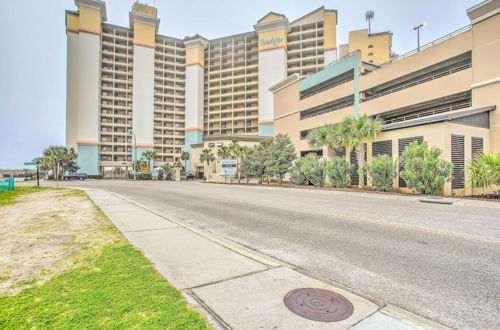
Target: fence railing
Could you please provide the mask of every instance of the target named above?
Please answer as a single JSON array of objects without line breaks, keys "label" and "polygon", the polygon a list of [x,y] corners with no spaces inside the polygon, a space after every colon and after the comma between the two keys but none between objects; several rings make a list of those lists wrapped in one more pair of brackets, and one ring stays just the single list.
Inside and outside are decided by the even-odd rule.
[{"label": "fence railing", "polygon": [[466,102],[465,102],[451,106],[443,107],[435,109],[432,109],[428,111],[415,114],[411,114],[406,116],[399,117],[388,120],[383,121],[383,125],[391,124],[410,120],[429,116],[441,113],[449,112],[470,107],[472,106],[472,104],[470,101]]},{"label": "fence railing", "polygon": [[330,85],[325,86],[319,89],[312,91],[311,92],[302,94],[300,97],[301,100],[312,96],[322,92],[326,90],[330,89],[348,82],[353,80],[355,78],[353,77],[349,77],[345,79],[344,79]]},{"label": "fence railing", "polygon": [[[472,25],[468,25],[441,37],[421,46],[406,53],[398,56],[386,62],[381,64],[380,67],[384,67],[391,64],[399,61],[417,53],[423,50],[436,45],[444,41],[451,39],[451,38],[470,30],[472,27]],[[368,74],[377,70],[369,71]]]},{"label": "fence railing", "polygon": [[372,96],[361,99],[361,102],[365,102],[374,99],[405,89],[418,85],[440,78],[460,71],[467,69],[471,67],[471,63],[469,63],[464,65],[450,69],[422,79],[403,85],[372,95]]}]

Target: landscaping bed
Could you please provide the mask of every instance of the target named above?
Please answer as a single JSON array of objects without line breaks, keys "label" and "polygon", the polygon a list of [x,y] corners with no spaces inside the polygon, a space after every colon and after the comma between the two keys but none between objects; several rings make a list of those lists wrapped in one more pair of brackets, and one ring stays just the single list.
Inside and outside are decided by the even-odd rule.
[{"label": "landscaping bed", "polygon": [[41,189],[30,187],[17,187],[15,196],[0,195],[0,223],[0,328],[141,328],[204,329],[208,328],[205,320],[195,311],[188,307],[180,292],[169,284],[153,267],[140,251],[133,247],[89,199],[83,191],[67,189]]},{"label": "landscaping bed", "polygon": [[[271,181],[269,184],[265,182],[261,184],[255,183],[249,183],[243,182],[239,183],[235,182],[230,183],[216,182],[218,183],[212,182],[212,184],[223,184],[268,187],[291,188],[301,189],[335,191],[355,192],[375,194],[390,195],[396,195],[410,197],[428,197],[432,196],[443,197],[439,195],[418,194],[416,193],[407,192],[389,191],[389,192],[373,190],[374,189],[356,187],[346,188],[324,187],[317,187],[312,185],[308,186],[300,185],[295,185],[284,182],[281,186],[276,182]],[[466,196],[454,197],[450,196],[445,198],[467,199],[500,202],[500,195],[492,195],[482,195]]]}]

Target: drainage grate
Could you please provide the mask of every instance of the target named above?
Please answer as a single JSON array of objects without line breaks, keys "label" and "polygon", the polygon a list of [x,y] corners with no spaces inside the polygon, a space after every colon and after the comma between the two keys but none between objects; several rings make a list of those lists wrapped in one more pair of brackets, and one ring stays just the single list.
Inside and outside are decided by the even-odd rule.
[{"label": "drainage grate", "polygon": [[287,308],[294,313],[300,316],[311,320],[325,322],[335,322],[344,320],[351,316],[354,309],[352,303],[345,297],[332,291],[328,290],[313,288],[301,288],[290,291],[284,298],[284,303]]}]

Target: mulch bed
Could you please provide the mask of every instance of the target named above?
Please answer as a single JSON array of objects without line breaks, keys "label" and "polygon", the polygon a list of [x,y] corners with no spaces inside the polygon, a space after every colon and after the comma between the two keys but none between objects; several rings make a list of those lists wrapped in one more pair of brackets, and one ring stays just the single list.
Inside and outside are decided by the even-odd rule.
[{"label": "mulch bed", "polygon": [[[313,190],[341,191],[350,192],[355,192],[375,194],[394,195],[404,196],[409,197],[431,197],[429,196],[444,197],[437,195],[431,195],[412,193],[392,191],[388,192],[378,191],[365,188],[354,187],[350,188],[319,187],[311,186],[303,186],[293,185],[286,183],[280,185],[276,182],[257,184],[259,183],[247,183],[243,182],[239,183],[235,182],[231,183],[213,182],[211,184],[229,184],[247,186],[271,187],[286,188],[308,189]],[[478,200],[500,202],[500,195],[489,195],[461,196],[460,195],[459,199],[465,199]],[[450,196],[446,196],[446,198],[455,198]]]}]

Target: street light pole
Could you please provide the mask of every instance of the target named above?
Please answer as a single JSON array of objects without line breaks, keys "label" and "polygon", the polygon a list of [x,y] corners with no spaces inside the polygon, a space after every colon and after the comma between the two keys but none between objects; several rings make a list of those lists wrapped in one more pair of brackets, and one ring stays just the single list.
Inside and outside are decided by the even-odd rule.
[{"label": "street light pole", "polygon": [[132,137],[133,135],[134,143],[133,147],[134,149],[134,155],[132,165],[133,163],[134,177],[134,182],[136,179],[136,166],[135,162],[137,161],[137,153],[136,138],[135,134],[131,129],[130,134]]},{"label": "street light pole", "polygon": [[422,28],[424,25],[424,23],[422,23],[417,26],[413,28],[413,31],[417,30],[417,51],[420,51],[420,37],[419,32],[421,27]]}]

